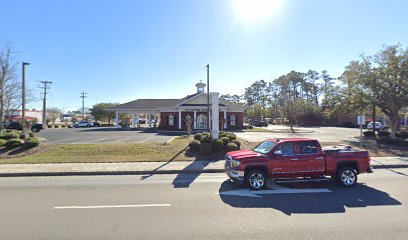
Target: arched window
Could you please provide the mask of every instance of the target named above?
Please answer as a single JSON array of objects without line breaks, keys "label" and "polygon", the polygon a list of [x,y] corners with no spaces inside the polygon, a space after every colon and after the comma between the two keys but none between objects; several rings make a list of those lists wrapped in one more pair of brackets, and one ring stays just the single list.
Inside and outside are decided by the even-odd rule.
[{"label": "arched window", "polygon": [[235,115],[231,115],[230,118],[230,124],[231,126],[235,126],[236,124],[236,116]]},{"label": "arched window", "polygon": [[168,121],[168,125],[170,126],[174,126],[174,116],[173,115],[169,115]]},{"label": "arched window", "polygon": [[207,127],[207,116],[203,114],[201,114],[197,116],[197,129],[206,129]]}]

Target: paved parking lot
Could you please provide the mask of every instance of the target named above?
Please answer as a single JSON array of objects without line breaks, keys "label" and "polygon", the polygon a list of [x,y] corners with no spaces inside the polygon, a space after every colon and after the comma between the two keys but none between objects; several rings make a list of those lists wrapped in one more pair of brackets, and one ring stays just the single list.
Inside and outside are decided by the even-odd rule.
[{"label": "paved parking lot", "polygon": [[287,138],[294,137],[311,138],[319,140],[321,142],[337,142],[358,141],[357,137],[360,135],[360,129],[354,128],[330,127],[319,127],[297,128],[299,132],[295,134],[284,133],[289,128],[287,127],[271,125],[264,129],[266,130],[270,130],[275,132],[237,132],[236,135],[240,138],[244,139],[251,142],[257,142],[262,141],[268,138]]},{"label": "paved parking lot", "polygon": [[165,142],[178,135],[183,133],[162,133],[145,131],[135,130],[130,130],[110,128],[63,128],[59,129],[47,129],[40,132],[38,136],[42,138],[42,142],[46,143],[55,144],[82,144],[105,143],[130,143],[153,142]]}]

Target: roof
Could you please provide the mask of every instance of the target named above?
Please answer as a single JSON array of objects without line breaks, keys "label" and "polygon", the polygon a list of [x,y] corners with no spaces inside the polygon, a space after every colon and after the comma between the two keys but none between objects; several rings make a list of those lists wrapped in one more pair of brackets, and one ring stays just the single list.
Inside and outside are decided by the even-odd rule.
[{"label": "roof", "polygon": [[116,110],[125,109],[144,109],[148,110],[152,109],[156,109],[160,107],[172,107],[176,105],[180,102],[181,102],[181,99],[139,99],[130,102],[118,105],[117,105],[111,109],[118,109]]},{"label": "roof", "polygon": [[[108,110],[151,110],[160,108],[173,107],[177,107],[177,105],[182,106],[207,106],[207,104],[189,104],[189,100],[200,96],[197,95],[203,94],[207,95],[204,93],[194,93],[196,94],[187,95],[186,97],[179,99],[140,99],[129,102],[122,104],[118,105]],[[235,103],[230,102],[220,99],[219,106],[223,107],[238,108],[244,108],[243,105]]]}]

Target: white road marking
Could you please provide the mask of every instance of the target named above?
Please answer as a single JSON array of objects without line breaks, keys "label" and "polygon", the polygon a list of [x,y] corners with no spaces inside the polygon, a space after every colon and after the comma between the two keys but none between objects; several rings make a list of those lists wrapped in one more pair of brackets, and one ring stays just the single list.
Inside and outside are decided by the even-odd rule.
[{"label": "white road marking", "polygon": [[112,143],[119,142],[129,139],[130,137],[122,139],[120,139],[115,141],[109,142]]},{"label": "white road marking", "polygon": [[147,138],[147,139],[140,141],[137,143],[142,143],[147,141],[153,138]]},{"label": "white road marking", "polygon": [[80,143],[87,143],[101,141],[106,139],[108,138],[100,138],[102,139],[98,139],[87,141],[78,142],[77,144]]},{"label": "white road marking", "polygon": [[80,138],[74,138],[70,139],[67,139],[54,141],[48,142],[46,143],[53,143],[62,142],[74,140],[78,139]]},{"label": "white road marking", "polygon": [[54,209],[94,209],[113,208],[134,208],[153,207],[167,207],[172,206],[169,204],[143,204],[139,205],[106,205],[82,206],[55,206]]}]

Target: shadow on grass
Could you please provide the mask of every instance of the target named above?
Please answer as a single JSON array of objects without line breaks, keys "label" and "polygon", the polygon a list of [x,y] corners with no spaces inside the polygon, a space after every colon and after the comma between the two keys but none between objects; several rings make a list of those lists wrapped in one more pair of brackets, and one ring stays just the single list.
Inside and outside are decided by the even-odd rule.
[{"label": "shadow on grass", "polygon": [[220,197],[223,202],[235,208],[265,208],[278,210],[287,215],[298,214],[315,214],[338,213],[345,213],[346,208],[364,208],[374,206],[397,206],[403,203],[392,197],[387,193],[363,184],[358,184],[352,188],[345,188],[339,187],[330,182],[328,183],[321,183],[313,186],[313,188],[325,188],[331,190],[331,192],[323,193],[300,193],[260,194],[256,197],[221,194],[224,192],[234,190],[239,190],[239,188],[228,180],[223,182],[219,190]]}]

